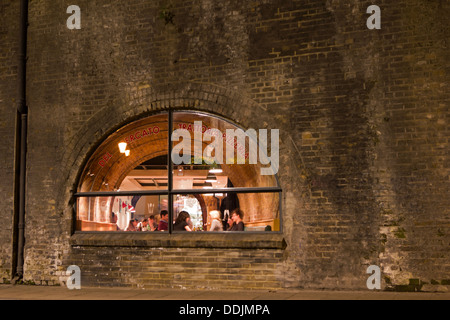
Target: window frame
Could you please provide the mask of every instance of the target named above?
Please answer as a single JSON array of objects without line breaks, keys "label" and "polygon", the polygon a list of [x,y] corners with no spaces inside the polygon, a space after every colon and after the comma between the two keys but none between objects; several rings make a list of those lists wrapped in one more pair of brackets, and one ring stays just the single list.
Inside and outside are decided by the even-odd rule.
[{"label": "window frame", "polygon": [[[250,235],[263,234],[283,234],[283,228],[282,199],[283,192],[278,179],[278,174],[274,175],[277,186],[273,187],[238,187],[219,189],[210,189],[206,190],[198,189],[173,189],[173,164],[171,156],[173,149],[173,145],[171,137],[174,122],[173,115],[178,112],[183,113],[201,114],[201,115],[214,117],[219,119],[239,128],[240,127],[228,120],[220,116],[202,111],[186,110],[181,110],[169,108],[168,110],[157,114],[168,113],[168,154],[167,158],[168,176],[168,186],[166,190],[148,190],[126,191],[103,191],[75,192],[73,195],[74,203],[73,207],[74,213],[73,226],[74,234],[143,234],[143,232],[136,231],[132,232],[128,231],[88,231],[76,230],[76,225],[78,216],[77,201],[80,198],[110,197],[131,196],[162,196],[160,195],[168,196],[169,227],[168,232],[161,232],[157,233],[170,235],[175,234],[191,234],[190,232],[176,231],[173,230],[173,223],[174,213],[173,200],[175,195],[192,195],[232,193],[239,194],[263,194],[261,193],[279,194],[279,217],[280,227],[278,231],[272,231],[268,232],[264,231],[216,231],[212,232],[206,230],[199,233],[206,234],[246,234]],[[144,233],[151,235],[152,231]],[[200,232],[192,232],[192,234],[196,234]]]}]

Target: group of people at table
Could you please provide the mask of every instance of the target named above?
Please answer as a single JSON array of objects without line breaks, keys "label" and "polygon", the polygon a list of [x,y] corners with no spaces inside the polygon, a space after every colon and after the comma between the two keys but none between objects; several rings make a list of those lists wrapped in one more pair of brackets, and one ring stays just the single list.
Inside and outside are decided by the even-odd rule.
[{"label": "group of people at table", "polygon": [[[242,210],[238,209],[234,209],[230,215],[228,221],[222,221],[220,211],[212,211],[209,213],[211,218],[211,224],[208,231],[245,231],[243,219],[244,214]],[[147,219],[140,221],[136,219],[131,219],[127,228],[125,231],[135,232],[142,231],[169,231],[169,215],[168,211],[164,210],[160,214],[160,218],[159,223],[157,223],[154,216],[151,216]],[[174,222],[173,231],[183,231],[190,232],[194,231],[190,219],[190,214],[185,211],[181,211]]]}]

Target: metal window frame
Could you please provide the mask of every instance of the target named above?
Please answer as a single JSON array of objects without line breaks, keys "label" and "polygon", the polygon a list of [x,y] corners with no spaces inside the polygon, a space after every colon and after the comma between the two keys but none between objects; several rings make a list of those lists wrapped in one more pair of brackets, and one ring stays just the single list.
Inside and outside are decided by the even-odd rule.
[{"label": "metal window frame", "polygon": [[[270,233],[282,233],[282,217],[283,219],[282,210],[282,189],[279,185],[278,177],[276,174],[275,177],[278,187],[249,187],[213,189],[204,190],[202,189],[173,189],[173,164],[171,156],[173,150],[172,141],[169,136],[168,141],[168,155],[167,159],[168,175],[168,189],[164,190],[123,191],[87,192],[78,192],[73,195],[75,199],[74,204],[75,217],[74,226],[76,225],[77,211],[76,205],[79,198],[104,197],[136,196],[163,195],[168,196],[169,227],[168,234],[181,233],[173,230],[173,219],[174,215],[173,200],[173,196],[180,195],[193,195],[230,193],[243,194],[279,193],[279,207],[280,231],[273,231]],[[173,112],[199,113],[194,111],[178,110],[168,109],[168,132],[173,132]],[[77,233],[106,233],[101,231],[84,231],[73,230]],[[247,232],[234,232],[233,233],[259,234],[267,232]],[[218,116],[212,115],[230,123],[229,121]],[[200,112],[201,113],[207,115],[206,113]]]}]

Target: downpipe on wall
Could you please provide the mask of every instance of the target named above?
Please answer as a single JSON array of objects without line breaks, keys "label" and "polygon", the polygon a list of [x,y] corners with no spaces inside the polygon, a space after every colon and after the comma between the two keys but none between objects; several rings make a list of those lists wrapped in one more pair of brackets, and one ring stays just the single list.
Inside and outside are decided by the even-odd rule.
[{"label": "downpipe on wall", "polygon": [[28,15],[28,0],[21,0],[20,7],[19,61],[18,64],[18,93],[17,116],[18,117],[16,135],[16,147],[20,151],[16,151],[15,178],[16,185],[14,198],[15,203],[14,208],[14,228],[13,253],[12,283],[14,284],[23,279],[24,267],[25,226],[26,190],[26,167],[27,145],[28,110],[26,96],[26,83],[27,45]]}]

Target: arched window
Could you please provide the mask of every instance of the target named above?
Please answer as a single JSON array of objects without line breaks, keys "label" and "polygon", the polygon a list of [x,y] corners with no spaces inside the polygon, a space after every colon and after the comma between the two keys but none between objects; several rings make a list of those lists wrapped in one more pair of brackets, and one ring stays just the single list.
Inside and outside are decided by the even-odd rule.
[{"label": "arched window", "polygon": [[281,205],[281,192],[276,175],[278,160],[268,156],[270,151],[267,146],[270,136],[266,130],[243,130],[225,119],[207,113],[179,111],[169,111],[132,122],[113,133],[96,149],[86,164],[81,176],[76,196],[76,232],[162,232],[173,233],[189,231],[218,232],[255,232],[280,231]]}]

